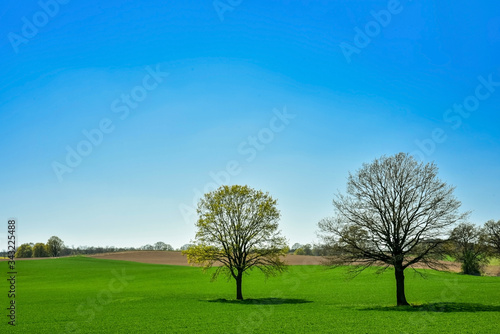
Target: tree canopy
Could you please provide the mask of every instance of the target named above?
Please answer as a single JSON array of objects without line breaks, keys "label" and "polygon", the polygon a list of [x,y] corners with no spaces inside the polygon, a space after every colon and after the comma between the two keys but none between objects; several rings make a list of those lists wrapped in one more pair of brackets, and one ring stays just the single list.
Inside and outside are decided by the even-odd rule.
[{"label": "tree canopy", "polygon": [[237,299],[242,300],[242,280],[243,274],[254,268],[260,269],[266,276],[273,275],[284,271],[287,267],[281,257],[288,253],[287,240],[279,234],[278,225],[280,213],[276,206],[276,201],[267,193],[253,189],[247,186],[232,185],[234,186],[223,186],[212,192],[205,194],[199,203],[197,211],[199,218],[196,224],[197,230],[195,244],[182,253],[187,255],[189,263],[201,264],[205,270],[217,265],[211,279],[216,279],[220,273],[225,273],[228,277],[236,279],[237,289]]},{"label": "tree canopy", "polygon": [[469,223],[462,223],[453,229],[450,238],[452,244],[449,253],[462,263],[462,273],[469,275],[480,275],[484,265],[488,263],[488,259],[489,251],[486,240],[487,240],[485,229],[481,228]]},{"label": "tree canopy", "polygon": [[31,245],[27,243],[23,244],[18,247],[16,252],[14,256],[17,258],[31,258],[33,250]]},{"label": "tree canopy", "polygon": [[411,155],[400,153],[389,157],[383,156],[369,164],[365,164],[354,174],[349,173],[346,195],[338,194],[333,201],[335,216],[319,222],[320,233],[329,246],[331,253],[328,259],[330,265],[352,264],[358,272],[372,265],[380,265],[382,270],[392,266],[395,270],[397,305],[408,305],[404,289],[404,270],[420,261],[433,269],[439,265],[435,258],[442,253],[441,245],[446,240],[452,226],[467,216],[458,212],[461,203],[453,196],[454,188],[441,181],[437,176],[438,169],[434,163],[417,162]]},{"label": "tree canopy", "polygon": [[42,243],[36,243],[33,247],[33,257],[49,257],[49,252],[48,247],[46,244]]},{"label": "tree canopy", "polygon": [[53,257],[57,257],[60,253],[64,246],[63,242],[60,238],[56,236],[52,236],[47,242],[47,249],[49,253],[49,255]]}]

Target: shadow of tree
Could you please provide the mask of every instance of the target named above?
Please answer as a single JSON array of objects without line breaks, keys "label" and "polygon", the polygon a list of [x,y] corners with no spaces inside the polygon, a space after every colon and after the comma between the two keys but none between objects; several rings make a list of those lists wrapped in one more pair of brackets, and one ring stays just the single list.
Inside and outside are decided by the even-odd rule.
[{"label": "shadow of tree", "polygon": [[301,299],[297,299],[275,298],[260,298],[256,299],[232,300],[223,299],[207,300],[207,302],[214,303],[240,304],[241,305],[270,305],[293,304],[297,304],[312,303],[312,301]]},{"label": "shadow of tree", "polygon": [[386,306],[374,307],[359,309],[365,311],[385,311],[408,312],[441,312],[445,313],[460,312],[500,312],[500,305],[487,305],[476,303],[461,303],[443,302],[438,303],[431,303],[419,305],[403,306]]}]

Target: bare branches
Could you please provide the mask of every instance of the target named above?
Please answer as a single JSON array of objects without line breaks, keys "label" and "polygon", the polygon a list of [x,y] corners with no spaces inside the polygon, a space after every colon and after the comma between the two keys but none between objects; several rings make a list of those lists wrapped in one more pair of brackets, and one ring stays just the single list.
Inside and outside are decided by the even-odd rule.
[{"label": "bare branches", "polygon": [[397,305],[407,305],[404,289],[404,270],[408,267],[420,262],[431,268],[436,268],[439,264],[437,260],[442,256],[442,245],[451,227],[459,221],[465,218],[467,214],[459,214],[458,210],[461,204],[453,195],[454,188],[447,185],[437,177],[437,167],[433,164],[420,163],[407,154],[401,153],[394,156],[377,159],[369,164],[365,164],[354,174],[349,174],[346,195],[338,194],[333,201],[335,212],[334,218],[326,219],[318,224],[325,242],[329,245],[330,255],[325,261],[330,266],[354,265],[352,272],[356,274],[370,266],[378,265],[381,272],[392,265],[395,269]]},{"label": "bare branches", "polygon": [[319,222],[319,227],[326,242],[335,245],[335,262],[347,264],[358,263],[384,263],[388,265],[399,265],[405,268],[419,262],[435,267],[437,263],[436,259],[442,250],[441,245],[446,238],[452,226],[465,218],[467,214],[459,214],[458,210],[461,204],[453,195],[454,188],[447,185],[437,177],[437,168],[435,164],[418,162],[408,154],[400,153],[394,156],[377,159],[369,164],[363,164],[362,168],[348,177],[347,195],[338,194],[333,201],[336,217]]},{"label": "bare branches", "polygon": [[487,234],[487,241],[489,245],[489,246],[493,248],[496,254],[500,256],[500,220],[496,222],[493,220],[491,220],[485,223],[485,230]]}]

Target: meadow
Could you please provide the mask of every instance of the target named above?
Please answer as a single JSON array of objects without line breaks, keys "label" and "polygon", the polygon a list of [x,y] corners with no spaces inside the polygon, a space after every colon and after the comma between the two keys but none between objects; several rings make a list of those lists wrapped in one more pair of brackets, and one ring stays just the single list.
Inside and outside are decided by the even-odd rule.
[{"label": "meadow", "polygon": [[286,274],[266,279],[257,270],[244,277],[243,290],[244,302],[235,301],[235,283],[220,277],[218,281],[210,282],[210,276],[193,267],[151,264],[80,257],[71,257],[37,261],[17,261],[17,276],[16,297],[17,327],[7,326],[8,287],[5,280],[0,286],[5,291],[2,295],[3,322],[0,327],[0,333],[438,333],[500,333],[500,277],[482,277],[466,276],[454,273],[421,270],[427,278],[406,270],[406,295],[412,307],[395,307],[395,289],[394,272],[389,270],[378,276],[373,269],[367,270],[352,280],[346,280],[345,269],[328,270],[321,266],[291,266]]}]

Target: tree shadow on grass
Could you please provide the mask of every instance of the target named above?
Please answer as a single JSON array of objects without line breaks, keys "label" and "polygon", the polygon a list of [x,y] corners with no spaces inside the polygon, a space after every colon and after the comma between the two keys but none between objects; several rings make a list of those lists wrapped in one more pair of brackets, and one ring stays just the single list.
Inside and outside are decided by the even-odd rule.
[{"label": "tree shadow on grass", "polygon": [[232,300],[223,299],[207,300],[207,302],[214,303],[238,304],[243,305],[271,305],[294,304],[298,304],[311,303],[313,302],[303,299],[298,299],[276,298],[260,298],[256,299]]},{"label": "tree shadow on grass", "polygon": [[487,305],[476,303],[463,303],[443,302],[438,303],[431,303],[419,305],[403,306],[385,306],[376,307],[364,308],[360,310],[367,311],[387,311],[410,312],[439,312],[443,313],[466,312],[500,312],[500,305]]}]

